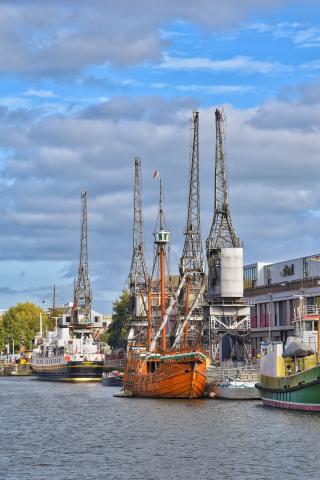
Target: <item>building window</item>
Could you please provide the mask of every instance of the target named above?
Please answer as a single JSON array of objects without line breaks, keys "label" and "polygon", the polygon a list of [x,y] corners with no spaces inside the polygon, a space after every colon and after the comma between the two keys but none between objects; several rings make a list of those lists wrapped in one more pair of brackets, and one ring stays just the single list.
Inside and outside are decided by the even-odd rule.
[{"label": "building window", "polygon": [[303,258],[303,278],[307,278],[308,276],[308,260],[307,258]]},{"label": "building window", "polygon": [[66,323],[70,323],[71,321],[71,316],[66,316]]},{"label": "building window", "polygon": [[265,284],[267,285],[271,285],[271,265],[266,265],[264,268],[264,276]]},{"label": "building window", "polygon": [[95,323],[98,323],[100,319],[99,316],[95,316],[94,319]]},{"label": "building window", "polygon": [[256,286],[257,280],[257,267],[255,266],[253,267],[245,267],[244,270],[244,289],[252,288]]}]

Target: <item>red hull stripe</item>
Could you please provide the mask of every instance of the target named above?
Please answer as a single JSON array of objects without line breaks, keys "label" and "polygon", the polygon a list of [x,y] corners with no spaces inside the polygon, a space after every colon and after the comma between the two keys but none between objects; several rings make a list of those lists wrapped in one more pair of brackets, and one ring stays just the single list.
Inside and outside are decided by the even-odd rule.
[{"label": "red hull stripe", "polygon": [[283,408],[295,410],[312,411],[320,411],[320,404],[311,404],[299,403],[280,401],[276,400],[272,400],[265,398],[261,397],[264,404],[265,405],[273,407]]}]

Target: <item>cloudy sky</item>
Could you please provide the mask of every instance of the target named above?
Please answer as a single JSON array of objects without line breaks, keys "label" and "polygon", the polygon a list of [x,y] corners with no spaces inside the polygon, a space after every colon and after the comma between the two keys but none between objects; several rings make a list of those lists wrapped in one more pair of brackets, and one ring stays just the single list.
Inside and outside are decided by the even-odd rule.
[{"label": "cloudy sky", "polygon": [[147,0],[0,0],[0,191],[1,199],[0,232],[0,308],[5,308],[19,301],[50,302],[52,284],[56,282],[58,301],[69,302],[79,254],[80,190],[88,189],[90,270],[96,308],[104,312],[111,311],[112,302],[125,286],[130,264],[134,157],[139,155],[142,161],[145,232],[147,258],[150,266],[152,253],[152,237],[157,211],[158,183],[152,179],[153,170],[158,169],[164,182],[167,224],[172,233],[171,269],[176,270],[183,242],[189,161],[189,126],[192,109],[200,110],[201,208],[203,241],[207,236],[213,215],[214,109],[223,105],[227,116],[227,155],[231,209],[236,229],[245,246],[245,262],[282,260],[320,252],[320,197],[320,14],[319,1],[269,0],[163,0],[159,2]]}]

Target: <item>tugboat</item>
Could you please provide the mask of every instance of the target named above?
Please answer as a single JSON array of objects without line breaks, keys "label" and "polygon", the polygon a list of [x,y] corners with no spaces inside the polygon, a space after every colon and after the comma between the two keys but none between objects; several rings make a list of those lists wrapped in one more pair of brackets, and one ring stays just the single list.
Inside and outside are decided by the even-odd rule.
[{"label": "tugboat", "polygon": [[299,307],[295,316],[295,336],[288,337],[285,348],[281,342],[276,342],[262,345],[260,371],[260,382],[256,384],[256,388],[261,392],[261,397],[264,405],[273,407],[309,411],[320,411],[320,313],[320,305],[305,306],[301,296]]}]

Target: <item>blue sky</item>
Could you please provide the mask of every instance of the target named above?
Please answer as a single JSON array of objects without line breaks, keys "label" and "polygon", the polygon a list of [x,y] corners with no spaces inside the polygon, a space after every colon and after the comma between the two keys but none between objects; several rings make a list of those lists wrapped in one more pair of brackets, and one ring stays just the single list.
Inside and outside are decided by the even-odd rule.
[{"label": "blue sky", "polygon": [[189,155],[189,122],[193,108],[200,110],[202,233],[205,241],[212,218],[214,130],[214,108],[223,106],[227,116],[227,139],[231,208],[237,232],[244,243],[246,261],[274,261],[318,252],[319,222],[320,138],[319,133],[320,8],[316,1],[261,0],[258,10],[254,0],[199,1],[165,0],[161,3],[93,0],[90,4],[83,0],[57,1],[41,0],[0,2],[0,191],[2,202],[0,250],[0,307],[5,308],[19,301],[48,302],[52,285],[56,283],[60,301],[69,301],[78,260],[80,199],[81,188],[87,188],[89,199],[89,242],[90,267],[96,308],[108,313],[113,301],[125,285],[130,265],[131,245],[133,158],[138,154],[142,158],[147,259],[150,266],[158,187],[152,179],[152,170],[159,169],[164,182],[168,225],[172,232],[172,271],[176,271],[183,240]]}]

